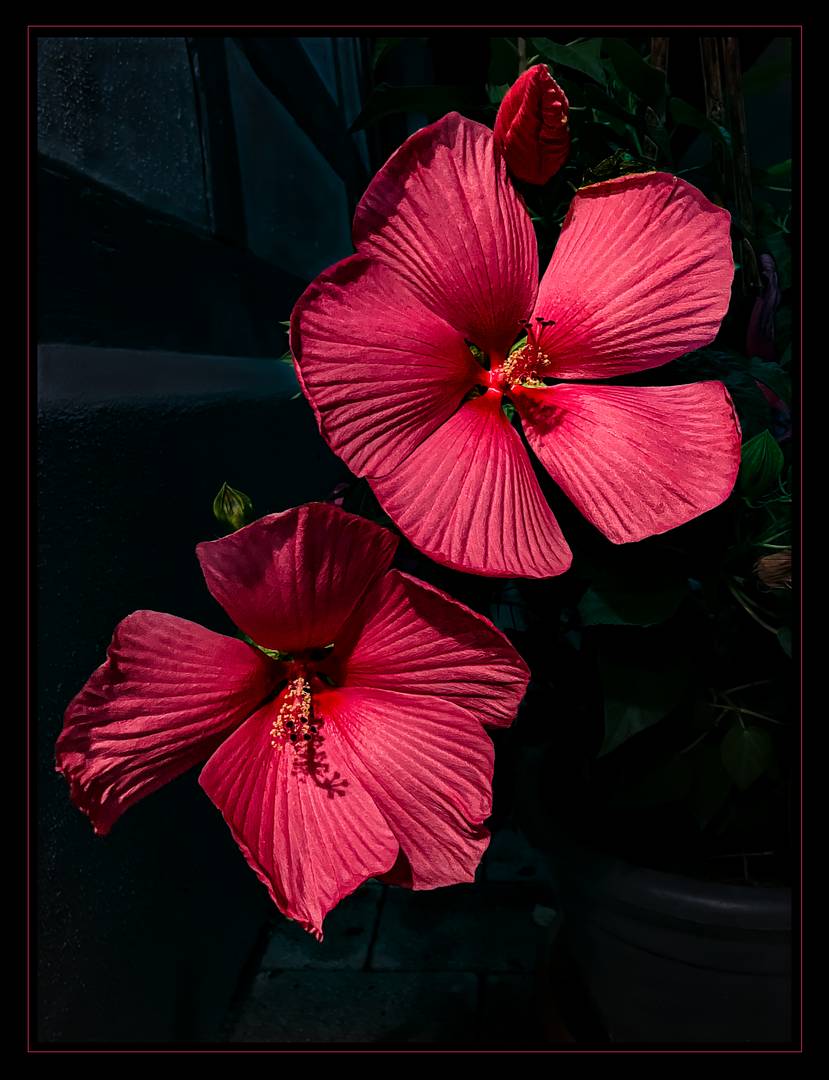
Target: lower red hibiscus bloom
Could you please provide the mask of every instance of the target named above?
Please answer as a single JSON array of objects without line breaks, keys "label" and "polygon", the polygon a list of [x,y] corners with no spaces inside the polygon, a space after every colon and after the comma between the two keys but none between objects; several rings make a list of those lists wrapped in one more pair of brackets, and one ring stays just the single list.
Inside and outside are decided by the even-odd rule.
[{"label": "lower red hibiscus bloom", "polygon": [[614,543],[635,541],[673,528],[720,504],[733,489],[739,464],[740,432],[729,394],[718,381],[666,387],[547,384],[552,380],[594,380],[626,375],[666,363],[713,340],[728,306],[733,271],[728,214],[687,183],[663,172],[629,175],[583,188],[575,196],[548,268],[539,286],[536,238],[526,208],[511,184],[489,128],[453,114],[411,136],[375,176],[355,213],[355,253],[317,277],[291,314],[291,344],[298,375],[325,439],[355,474],[366,477],[387,513],[415,546],[440,563],[485,575],[544,577],[561,573],[570,565],[571,553],[539,486],[525,446],[502,406],[509,397],[519,414],[526,438],[547,471],[586,517]]},{"label": "lower red hibiscus bloom", "polygon": [[96,832],[104,835],[126,808],[208,756],[199,782],[224,816],[243,853],[281,911],[321,938],[323,919],[339,900],[372,875],[420,890],[472,880],[490,835],[482,824],[490,813],[493,749],[483,725],[510,725],[527,685],[528,669],[504,636],[486,620],[440,592],[390,567],[398,540],[385,529],[326,504],[311,504],[264,518],[220,540],[200,544],[197,550],[209,591],[257,647],[166,614],[140,610],[117,626],[106,660],[71,703],[57,745],[57,768],[69,780],[73,802],[90,816]]}]

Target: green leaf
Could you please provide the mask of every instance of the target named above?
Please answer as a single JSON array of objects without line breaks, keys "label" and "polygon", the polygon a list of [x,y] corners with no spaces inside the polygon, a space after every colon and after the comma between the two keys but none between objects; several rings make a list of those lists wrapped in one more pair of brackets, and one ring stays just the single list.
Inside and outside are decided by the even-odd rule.
[{"label": "green leaf", "polygon": [[695,764],[692,754],[677,754],[661,763],[642,777],[623,785],[613,798],[613,805],[624,805],[642,808],[678,802],[687,796],[691,789],[695,778]]},{"label": "green leaf", "polygon": [[625,625],[650,626],[663,622],[673,615],[688,592],[687,580],[679,580],[654,589],[594,584],[584,595],[579,604],[578,609],[583,625]]},{"label": "green leaf", "polygon": [[428,39],[424,37],[411,38],[397,37],[380,37],[375,40],[375,46],[371,62],[372,69],[376,69],[381,60],[391,51],[406,40],[411,40],[423,43]]},{"label": "green leaf", "polygon": [[770,167],[766,170],[769,175],[776,178],[783,178],[790,179],[792,163],[790,158],[782,161]]},{"label": "green leaf", "polygon": [[496,591],[490,605],[490,617],[493,623],[501,630],[515,631],[526,631],[529,627],[527,605],[516,582],[509,579],[496,587]]},{"label": "green leaf", "polygon": [[716,815],[726,801],[732,789],[732,779],[723,764],[720,749],[714,744],[700,746],[695,757],[697,772],[688,800],[690,810],[701,828],[705,828]]},{"label": "green leaf", "polygon": [[642,58],[636,50],[621,38],[604,38],[604,47],[611,59],[619,81],[641,101],[652,106],[655,110],[660,111],[664,108],[666,92],[666,79],[664,71],[655,67]]},{"label": "green leaf", "polygon": [[623,150],[617,150],[613,154],[599,162],[594,166],[586,171],[583,180],[582,186],[600,182],[630,173],[646,172],[654,169],[653,164],[644,162]]},{"label": "green leaf", "polygon": [[778,631],[777,636],[781,647],[788,657],[792,658],[792,638],[791,627],[785,626]]},{"label": "green leaf", "polygon": [[492,84],[487,87],[490,102],[495,105],[500,105],[501,102],[510,88],[510,84],[504,83],[506,84]]},{"label": "green leaf", "polygon": [[492,37],[490,41],[490,61],[487,76],[487,83],[493,86],[509,85],[518,77],[518,53],[516,45],[509,39],[504,37]]},{"label": "green leaf", "polygon": [[686,689],[688,676],[687,670],[678,666],[656,670],[603,660],[600,665],[605,697],[604,709],[605,735],[599,756],[604,756],[638,733],[650,727],[668,715],[680,701]]},{"label": "green leaf", "polygon": [[640,123],[635,115],[624,108],[612,99],[607,92],[600,87],[589,84],[583,87],[583,97],[585,104],[611,118],[616,118],[622,122],[635,126]]},{"label": "green leaf", "polygon": [[755,499],[769,492],[779,483],[784,463],[783,452],[770,431],[767,429],[743,444],[741,448],[741,461],[739,473],[739,486],[741,494],[746,498]]},{"label": "green leaf", "polygon": [[791,405],[791,380],[778,363],[764,360],[758,357],[753,357],[750,362],[750,370],[752,375],[781,398],[787,405]]},{"label": "green leaf", "polygon": [[531,43],[536,52],[554,65],[560,65],[585,74],[600,84],[604,84],[606,80],[604,67],[595,55],[589,41],[573,45],[562,45],[545,38],[531,38]]},{"label": "green leaf", "polygon": [[764,187],[772,190],[785,191],[791,191],[791,159],[787,159],[765,169],[752,168],[752,182],[755,187]]},{"label": "green leaf", "polygon": [[766,772],[773,760],[773,742],[769,732],[759,727],[736,723],[727,732],[721,745],[721,756],[723,765],[728,774],[741,791],[749,787]]},{"label": "green leaf", "polygon": [[704,114],[683,100],[672,96],[669,105],[671,116],[676,123],[694,128],[708,135],[714,140],[730,150],[732,143],[730,132],[723,126],[717,124]]},{"label": "green leaf", "polygon": [[475,110],[480,104],[478,97],[465,87],[426,85],[404,86],[393,86],[382,82],[372,92],[366,102],[363,109],[350,128],[352,132],[363,130],[387,116],[404,113],[424,114],[429,121],[435,120],[452,111],[467,112]]},{"label": "green leaf", "polygon": [[785,52],[785,56],[767,60],[761,63],[756,62],[742,75],[742,89],[744,94],[751,94],[760,93],[773,89],[781,82],[791,80],[791,39],[781,38],[781,43]]},{"label": "green leaf", "polygon": [[786,351],[791,348],[792,326],[792,313],[791,306],[787,303],[779,308],[775,316],[775,343],[778,350],[782,355],[786,356]]},{"label": "green leaf", "polygon": [[781,289],[787,289],[791,284],[792,262],[790,241],[788,235],[782,231],[775,231],[764,234],[760,247],[773,256],[776,266]]}]

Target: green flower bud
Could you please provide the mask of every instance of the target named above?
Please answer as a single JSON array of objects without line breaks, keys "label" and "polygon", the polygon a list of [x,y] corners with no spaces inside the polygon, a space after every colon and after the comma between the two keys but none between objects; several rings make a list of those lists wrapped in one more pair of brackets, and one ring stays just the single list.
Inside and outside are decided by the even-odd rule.
[{"label": "green flower bud", "polygon": [[253,521],[253,506],[249,497],[242,492],[231,487],[224,482],[213,502],[213,514],[217,521],[229,531],[234,531]]}]

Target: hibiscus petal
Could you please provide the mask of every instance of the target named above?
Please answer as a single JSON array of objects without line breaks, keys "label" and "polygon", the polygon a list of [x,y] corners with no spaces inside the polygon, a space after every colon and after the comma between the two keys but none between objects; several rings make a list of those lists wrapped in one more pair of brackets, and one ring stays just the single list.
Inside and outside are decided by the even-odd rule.
[{"label": "hibiscus petal", "polygon": [[363,255],[355,255],[335,265],[312,283],[295,306],[291,322],[291,346],[302,388],[311,403],[325,439],[356,475],[381,475],[391,470],[458,408],[464,396],[485,373],[472,356],[461,335],[417,299],[393,270]]},{"label": "hibiscus petal", "polygon": [[334,654],[344,653],[338,683],[345,686],[387,690],[451,701],[485,724],[508,726],[514,719],[528,682],[530,672],[510,642],[491,622],[438,590],[394,569],[376,584],[346,628],[347,639],[336,643]]},{"label": "hibiscus petal", "polygon": [[703,382],[682,386],[655,387],[563,386],[523,392],[515,398],[530,445],[544,466],[581,512],[614,543],[635,541],[673,529],[725,501],[734,486],[740,461],[740,429],[729,394],[721,382]]},{"label": "hibiscus petal", "polygon": [[542,347],[553,363],[545,373],[557,378],[607,378],[658,366],[712,341],[728,308],[733,269],[728,212],[710,203],[700,191],[676,177],[661,172],[623,176],[581,189],[573,200],[538,295],[535,316],[556,322],[542,334]]},{"label": "hibiscus petal", "polygon": [[199,544],[196,551],[210,592],[240,628],[261,646],[291,654],[331,643],[366,589],[390,566],[398,541],[389,531],[329,504],[312,503],[280,513],[267,516],[221,539]]},{"label": "hibiscus petal", "polygon": [[[352,772],[374,801],[398,841],[411,869],[411,887],[423,890],[472,880],[490,836],[482,824],[491,812],[491,783],[494,757],[492,744],[480,723],[465,710],[446,700],[372,689],[346,688],[319,694],[319,713],[339,730]],[[406,876],[395,875],[394,880],[409,883]]]},{"label": "hibiscus petal", "polygon": [[538,283],[537,243],[528,213],[508,178],[504,161],[495,152],[492,130],[452,112],[443,119],[413,134],[375,175],[357,209],[352,233],[357,250],[390,266],[424,304],[486,352],[502,353],[510,346],[531,309]]},{"label": "hibiscus petal", "polygon": [[270,729],[279,701],[270,703],[245,722],[216,751],[202,770],[199,782],[213,802],[220,809],[249,864],[266,887],[277,908],[322,940],[322,923],[329,910],[369,877],[386,873],[394,864],[399,847],[388,825],[349,767],[350,753],[334,725],[324,724],[316,748],[308,759],[290,749],[275,749],[270,742]]},{"label": "hibiscus petal", "polygon": [[435,561],[460,570],[497,577],[547,577],[563,573],[570,564],[571,554],[552,513],[544,499],[523,444],[500,407],[500,396],[493,391],[472,399],[416,449],[392,474],[368,480],[387,513],[413,544]]},{"label": "hibiscus petal", "polygon": [[271,690],[282,668],[249,645],[210,631],[178,617],[141,610],[125,618],[116,628],[104,664],[98,668],[67,708],[63,728],[56,747],[57,768],[69,781],[72,801],[91,818],[96,834],[105,835],[126,808],[209,756],[226,733],[252,713]]}]

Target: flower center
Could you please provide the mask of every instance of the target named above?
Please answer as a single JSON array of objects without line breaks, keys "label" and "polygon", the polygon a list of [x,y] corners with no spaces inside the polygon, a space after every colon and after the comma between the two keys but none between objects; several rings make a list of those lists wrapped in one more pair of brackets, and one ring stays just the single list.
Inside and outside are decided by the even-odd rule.
[{"label": "flower center", "polygon": [[274,749],[282,750],[289,746],[295,753],[302,749],[307,749],[317,732],[321,722],[314,717],[311,689],[306,673],[302,671],[291,678],[281,699],[280,705],[270,731],[271,744]]},{"label": "flower center", "polygon": [[504,380],[512,384],[523,382],[540,381],[547,373],[552,364],[552,358],[540,347],[547,328],[555,325],[554,321],[536,317],[535,321],[537,325],[533,326],[529,320],[524,320],[521,324],[526,330],[527,337],[526,342],[511,352],[505,361],[501,370]]}]

